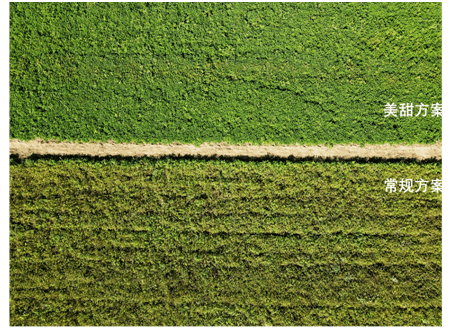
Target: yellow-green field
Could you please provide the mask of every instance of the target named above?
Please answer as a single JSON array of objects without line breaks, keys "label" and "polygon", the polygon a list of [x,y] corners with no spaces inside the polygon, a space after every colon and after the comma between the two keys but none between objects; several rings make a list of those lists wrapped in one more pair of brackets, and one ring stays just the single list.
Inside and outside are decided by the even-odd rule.
[{"label": "yellow-green field", "polygon": [[18,162],[11,160],[10,237],[10,263],[11,325],[281,325],[285,326],[316,325],[441,326],[441,193],[428,191],[387,193],[384,181],[389,178],[441,179],[441,163],[386,162],[382,163],[295,161],[262,161],[175,159],[104,159],[74,158],[66,160],[54,158],[34,159]]}]

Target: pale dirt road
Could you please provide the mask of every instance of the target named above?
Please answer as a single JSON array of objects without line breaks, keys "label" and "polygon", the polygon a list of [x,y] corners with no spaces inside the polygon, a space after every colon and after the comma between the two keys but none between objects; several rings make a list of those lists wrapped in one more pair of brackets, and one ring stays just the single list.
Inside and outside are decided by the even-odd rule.
[{"label": "pale dirt road", "polygon": [[286,157],[292,155],[296,157],[351,158],[359,157],[364,158],[380,157],[389,159],[396,158],[411,158],[419,160],[430,159],[442,160],[442,143],[438,141],[434,144],[394,145],[387,144],[379,145],[367,145],[363,148],[356,144],[344,145],[335,145],[331,148],[321,145],[310,146],[262,145],[231,145],[223,143],[205,143],[198,147],[191,144],[181,144],[177,143],[165,145],[157,144],[136,144],[130,143],[117,144],[113,141],[102,143],[85,143],[81,144],[69,142],[46,141],[39,139],[28,141],[22,141],[15,139],[10,139],[10,154],[18,154],[21,159],[33,154],[108,156],[116,155],[141,157],[146,156],[165,156],[173,154],[177,155],[228,156],[240,156],[261,157],[267,155]]}]

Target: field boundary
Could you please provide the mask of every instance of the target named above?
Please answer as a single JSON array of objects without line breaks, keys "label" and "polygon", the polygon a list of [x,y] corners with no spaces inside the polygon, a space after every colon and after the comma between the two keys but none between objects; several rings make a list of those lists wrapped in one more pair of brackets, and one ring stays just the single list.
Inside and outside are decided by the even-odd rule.
[{"label": "field boundary", "polygon": [[288,157],[292,156],[301,158],[310,157],[337,158],[349,159],[354,158],[373,158],[396,159],[401,158],[423,160],[431,159],[442,160],[442,142],[438,141],[434,144],[392,145],[388,144],[376,145],[366,145],[362,147],[356,144],[342,145],[335,145],[331,148],[323,145],[302,146],[298,144],[294,146],[286,145],[253,145],[249,144],[239,145],[234,145],[223,143],[204,143],[200,146],[179,143],[167,144],[150,144],[116,143],[111,140],[106,142],[82,143],[36,139],[29,141],[23,141],[15,139],[10,139],[10,155],[17,155],[23,159],[33,154],[44,155],[82,155],[103,157],[108,156],[142,157],[147,156],[160,157],[173,155],[214,156],[237,157],[237,156],[258,157],[269,156]]}]

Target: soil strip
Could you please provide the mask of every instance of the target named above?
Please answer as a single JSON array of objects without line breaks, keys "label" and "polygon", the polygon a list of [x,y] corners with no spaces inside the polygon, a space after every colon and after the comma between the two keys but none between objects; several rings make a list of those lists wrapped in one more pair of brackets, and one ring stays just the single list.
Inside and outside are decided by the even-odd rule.
[{"label": "soil strip", "polygon": [[49,155],[78,155],[101,156],[133,156],[137,157],[148,156],[158,157],[172,155],[231,156],[241,156],[260,157],[268,155],[287,157],[291,155],[296,157],[351,158],[359,157],[364,158],[411,158],[419,160],[430,159],[442,160],[442,144],[439,140],[434,144],[392,145],[388,144],[378,145],[365,145],[362,149],[360,145],[353,144],[347,145],[335,145],[331,148],[321,145],[306,146],[297,144],[293,146],[287,145],[253,145],[249,144],[239,145],[232,145],[224,143],[205,143],[198,147],[192,144],[184,144],[176,143],[164,145],[160,144],[152,144],[116,143],[112,141],[93,143],[59,142],[52,140],[45,141],[41,139],[37,139],[29,141],[23,141],[15,139],[10,139],[10,154],[18,154],[22,159],[32,154]]}]

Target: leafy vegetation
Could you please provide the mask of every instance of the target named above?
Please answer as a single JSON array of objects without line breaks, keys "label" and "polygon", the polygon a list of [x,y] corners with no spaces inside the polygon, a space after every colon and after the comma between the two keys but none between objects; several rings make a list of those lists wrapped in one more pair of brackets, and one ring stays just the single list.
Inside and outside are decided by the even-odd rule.
[{"label": "leafy vegetation", "polygon": [[66,140],[166,143],[175,142],[199,144],[203,142],[307,144],[360,143],[430,143],[441,139],[441,118],[423,117],[385,118],[383,110],[386,103],[441,103],[441,3],[10,3],[10,137],[27,140],[36,138]]},{"label": "leafy vegetation", "polygon": [[384,181],[389,178],[441,179],[441,162],[422,164],[410,162],[385,163],[264,161],[167,159],[60,159],[56,157],[47,159],[29,159],[22,162],[11,160],[10,171],[10,325],[106,325],[316,325],[441,326],[441,193],[386,193]]}]

